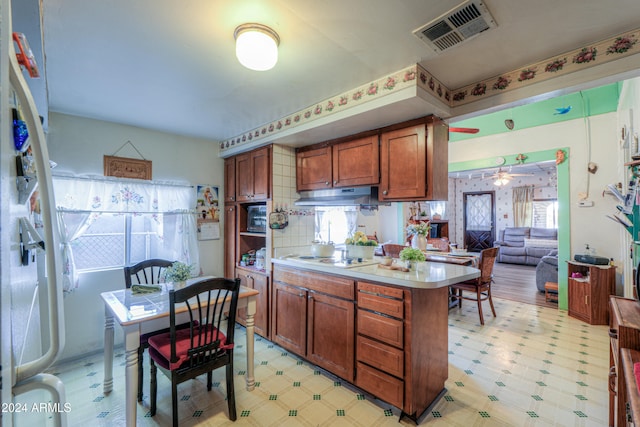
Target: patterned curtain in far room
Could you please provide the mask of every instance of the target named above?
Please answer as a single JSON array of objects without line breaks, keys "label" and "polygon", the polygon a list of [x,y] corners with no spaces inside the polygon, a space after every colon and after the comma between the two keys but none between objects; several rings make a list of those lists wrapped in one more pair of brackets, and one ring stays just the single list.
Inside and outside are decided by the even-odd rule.
[{"label": "patterned curtain in far room", "polygon": [[513,205],[514,227],[532,227],[532,206],[534,191],[534,186],[524,186],[522,187],[517,187],[513,188]]}]

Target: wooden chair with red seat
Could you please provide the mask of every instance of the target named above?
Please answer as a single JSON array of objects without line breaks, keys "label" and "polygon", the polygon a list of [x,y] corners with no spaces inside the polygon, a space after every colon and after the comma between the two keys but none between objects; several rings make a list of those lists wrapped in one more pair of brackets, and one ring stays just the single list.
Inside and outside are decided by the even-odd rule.
[{"label": "wooden chair with red seat", "polygon": [[[207,391],[212,389],[212,371],[226,365],[226,383],[229,419],[235,422],[236,418],[235,395],[233,377],[233,356],[235,323],[240,284],[240,279],[211,278],[200,281],[178,290],[170,290],[169,295],[170,323],[170,332],[149,337],[149,353],[151,361],[151,372],[150,415],[154,416],[156,412],[157,386],[157,368],[171,379],[172,387],[172,410],[173,426],[178,427],[177,388],[178,384],[207,373]],[[176,312],[185,311],[191,321],[189,328],[177,329]]]},{"label": "wooden chair with red seat", "polygon": [[382,247],[383,255],[386,256],[390,256],[393,258],[399,258],[399,254],[406,246],[398,244],[393,244],[387,243],[389,244],[383,244]]},{"label": "wooden chair with red seat", "polygon": [[449,252],[450,248],[449,247],[449,242],[448,238],[444,237],[445,238],[427,238],[427,244],[431,244],[442,252]]},{"label": "wooden chair with red seat", "polygon": [[[473,301],[477,301],[480,320],[481,325],[484,325],[484,319],[482,307],[482,301],[488,300],[494,317],[497,317],[491,295],[491,283],[493,279],[493,269],[499,248],[482,249],[479,261],[480,276],[475,279],[451,285],[453,292],[451,296],[452,301],[458,299],[458,307],[461,307],[462,301],[464,299]],[[475,293],[475,297],[464,296],[463,291],[471,292]]]}]

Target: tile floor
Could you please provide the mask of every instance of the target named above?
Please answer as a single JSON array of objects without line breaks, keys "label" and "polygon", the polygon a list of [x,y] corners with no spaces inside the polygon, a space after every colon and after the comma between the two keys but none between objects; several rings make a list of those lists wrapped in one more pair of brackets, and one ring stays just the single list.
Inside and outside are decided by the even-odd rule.
[{"label": "tile floor", "polygon": [[[609,364],[607,326],[591,326],[572,318],[562,311],[494,298],[498,317],[487,316],[484,327],[479,325],[477,310],[473,304],[466,302],[462,310],[452,309],[449,315],[449,378],[446,384],[447,392],[422,421],[420,425],[441,426],[606,426],[608,421],[607,373]],[[397,426],[399,412],[320,372],[311,365],[264,339],[256,337],[256,389],[250,393],[244,389],[245,354],[243,345],[239,345],[235,357],[237,416],[236,425],[265,426]],[[63,380],[72,409],[68,416],[68,426],[124,426],[124,357],[121,350],[116,355],[114,370],[114,391],[105,397],[102,393],[103,359],[99,354],[78,362],[59,365],[49,370]],[[225,397],[224,369],[214,372],[214,388],[207,394],[204,377],[179,385],[180,426],[216,426],[233,425],[228,419]],[[148,372],[145,372],[145,397],[137,412],[139,426],[167,426],[171,424],[170,386],[167,378],[159,374],[158,414],[152,418],[148,414]],[[244,329],[238,328],[237,343],[244,343]],[[411,421],[404,419],[399,425],[414,425]]]}]

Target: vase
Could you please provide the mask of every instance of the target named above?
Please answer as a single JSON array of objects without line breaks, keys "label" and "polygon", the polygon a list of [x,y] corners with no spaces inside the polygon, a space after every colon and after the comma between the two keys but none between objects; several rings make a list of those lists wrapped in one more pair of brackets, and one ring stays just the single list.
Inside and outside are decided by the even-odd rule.
[{"label": "vase", "polygon": [[184,281],[174,281],[173,284],[173,288],[174,290],[178,290],[182,289],[186,287],[186,280],[182,280]]},{"label": "vase", "polygon": [[420,234],[416,234],[412,237],[411,242],[411,247],[416,248],[424,251],[427,247],[427,240],[425,235]]}]

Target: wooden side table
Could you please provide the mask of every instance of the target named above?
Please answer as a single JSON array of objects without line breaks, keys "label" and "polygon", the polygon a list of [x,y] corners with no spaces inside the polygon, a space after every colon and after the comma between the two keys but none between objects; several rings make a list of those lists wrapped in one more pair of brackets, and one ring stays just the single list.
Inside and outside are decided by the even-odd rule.
[{"label": "wooden side table", "polygon": [[552,282],[546,282],[544,286],[545,292],[545,301],[548,302],[558,302],[558,283]]}]

